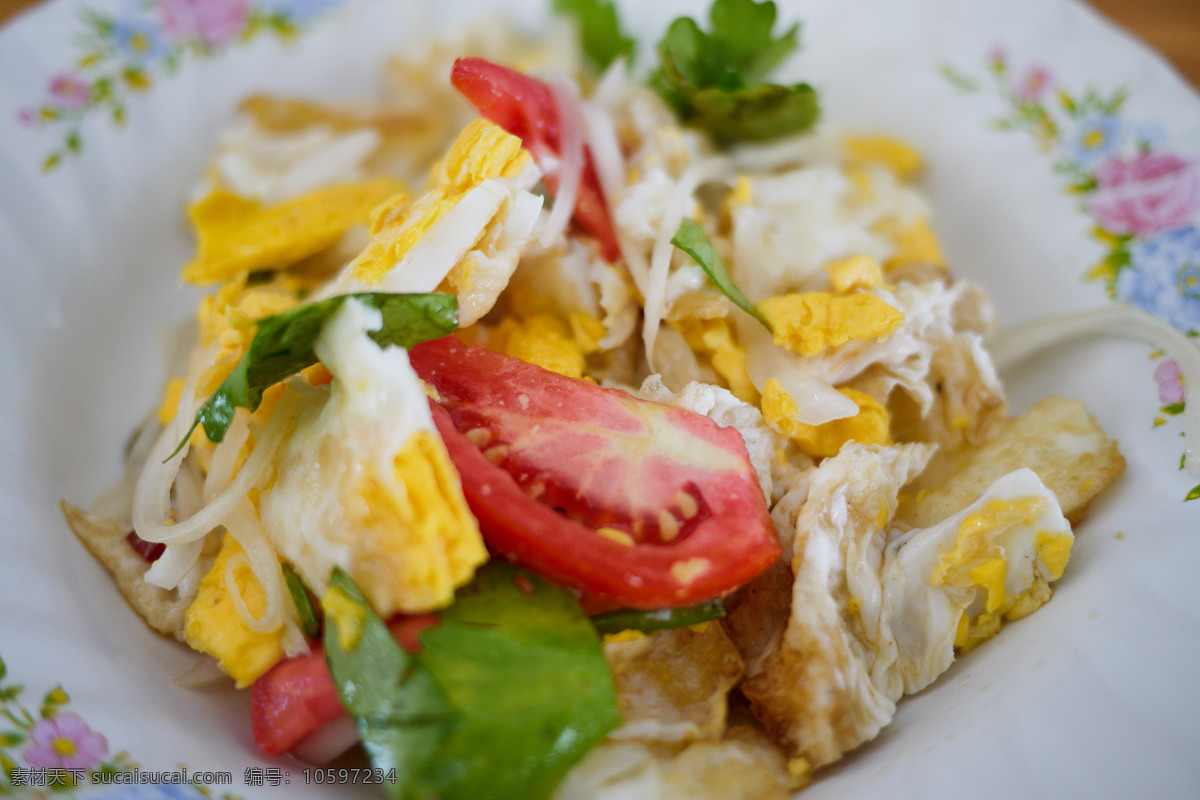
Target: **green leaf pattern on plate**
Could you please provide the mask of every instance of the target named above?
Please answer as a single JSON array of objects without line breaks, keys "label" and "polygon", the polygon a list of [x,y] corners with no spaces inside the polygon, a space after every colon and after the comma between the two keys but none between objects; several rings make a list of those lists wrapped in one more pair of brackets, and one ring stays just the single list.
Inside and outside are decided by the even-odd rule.
[{"label": "green leaf pattern on plate", "polygon": [[80,14],[81,29],[72,39],[79,51],[74,64],[48,77],[44,99],[18,111],[18,121],[28,127],[61,130],[61,143],[43,158],[42,169],[51,170],[84,151],[82,125],[89,117],[106,117],[110,125],[124,126],[131,97],[149,91],[188,61],[206,59],[269,34],[285,41],[293,39],[342,0],[141,0],[112,15],[85,8]]}]

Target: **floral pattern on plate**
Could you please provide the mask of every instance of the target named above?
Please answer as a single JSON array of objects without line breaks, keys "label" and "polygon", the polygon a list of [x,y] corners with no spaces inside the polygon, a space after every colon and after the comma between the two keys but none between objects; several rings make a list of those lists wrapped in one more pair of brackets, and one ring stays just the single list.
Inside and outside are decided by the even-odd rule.
[{"label": "floral pattern on plate", "polygon": [[153,773],[143,772],[125,751],[111,753],[105,736],[91,728],[79,714],[68,709],[70,698],[60,685],[45,692],[35,714],[20,700],[27,687],[8,682],[7,667],[0,657],[0,796],[43,797],[84,797],[94,800],[200,800],[217,797],[227,800],[236,800],[236,796],[228,793],[217,794],[205,783],[192,781],[185,767],[164,774],[158,780]]},{"label": "floral pattern on plate", "polygon": [[[992,121],[999,131],[1026,131],[1053,157],[1052,168],[1062,177],[1065,190],[1078,197],[1080,208],[1092,221],[1091,235],[1105,247],[1105,254],[1086,274],[1087,279],[1102,282],[1109,296],[1160,318],[1187,335],[1200,338],[1200,163],[1169,146],[1161,127],[1131,120],[1123,114],[1128,92],[1122,87],[1107,93],[1089,88],[1079,93],[1057,83],[1051,70],[1043,64],[1013,65],[1004,47],[996,47],[987,55],[987,79],[979,79],[946,65],[942,73],[965,92],[993,91],[1005,102],[1006,110]],[[1185,392],[1178,364],[1165,358],[1154,371],[1162,415],[1178,415],[1185,409]],[[1200,498],[1199,484],[1186,495],[1185,501]],[[1155,426],[1165,423],[1165,417],[1157,417]]]},{"label": "floral pattern on plate", "polygon": [[92,116],[106,115],[115,126],[125,124],[129,96],[150,90],[156,82],[176,71],[188,58],[208,58],[231,46],[247,43],[267,33],[288,40],[343,0],[139,0],[122,13],[109,15],[85,8],[79,15],[84,30],[75,36],[79,52],[73,68],[63,70],[49,78],[44,97],[38,104],[18,110],[19,122],[31,128],[52,128],[62,132],[62,142],[43,159],[43,169],[52,170],[68,157],[78,155],[83,150],[82,121]]}]

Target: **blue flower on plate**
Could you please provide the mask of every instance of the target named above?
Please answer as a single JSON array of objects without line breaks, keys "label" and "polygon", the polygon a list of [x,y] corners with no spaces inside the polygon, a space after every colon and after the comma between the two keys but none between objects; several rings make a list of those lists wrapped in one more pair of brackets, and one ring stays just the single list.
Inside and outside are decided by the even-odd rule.
[{"label": "blue flower on plate", "polygon": [[1121,144],[1121,120],[1114,115],[1098,115],[1084,118],[1065,143],[1068,153],[1077,166],[1085,170],[1090,168],[1104,159],[1119,152]]},{"label": "blue flower on plate", "polygon": [[1117,297],[1158,317],[1184,332],[1200,330],[1200,227],[1194,225],[1159,233],[1149,238],[1135,241],[1129,249],[1130,266],[1119,273],[1114,287]]},{"label": "blue flower on plate", "polygon": [[158,27],[149,20],[143,19],[117,19],[112,22],[111,36],[113,42],[119,52],[134,63],[143,65],[160,59],[168,53],[169,47],[167,43],[162,37]]}]

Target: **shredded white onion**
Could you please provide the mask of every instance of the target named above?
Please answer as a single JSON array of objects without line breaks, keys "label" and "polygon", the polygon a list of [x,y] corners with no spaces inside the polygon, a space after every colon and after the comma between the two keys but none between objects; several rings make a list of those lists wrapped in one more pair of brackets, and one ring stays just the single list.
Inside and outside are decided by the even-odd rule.
[{"label": "shredded white onion", "polygon": [[194,458],[189,459],[185,458],[177,475],[173,490],[174,506],[179,516],[190,516],[204,504],[204,486],[205,478],[200,467]]},{"label": "shredded white onion", "polygon": [[610,214],[614,212],[613,203],[625,189],[625,165],[620,145],[611,116],[608,111],[592,102],[582,101],[580,105],[585,138],[600,187]]},{"label": "shredded white onion", "polygon": [[731,167],[727,160],[716,157],[710,157],[691,164],[680,177],[665,203],[652,253],[647,284],[644,291],[644,308],[643,339],[646,356],[651,370],[655,372],[653,354],[654,343],[665,309],[665,298],[670,265],[674,249],[671,241],[684,217],[688,214],[696,191],[703,183],[727,176]]},{"label": "shredded white onion", "polygon": [[185,440],[177,452],[173,452],[178,444],[190,431],[199,402],[196,397],[196,390],[201,376],[213,362],[217,351],[215,344],[194,359],[180,394],[175,417],[162,430],[147,456],[134,488],[131,516],[134,529],[143,540],[142,529],[155,525],[168,524],[171,520],[171,491],[191,443]]},{"label": "shredded white onion", "polygon": [[544,247],[550,247],[564,236],[573,214],[582,178],[584,159],[583,121],[578,90],[573,81],[559,76],[551,76],[546,79],[558,108],[560,125],[560,162],[558,168],[558,183],[554,204],[540,233],[539,242]]},{"label": "shredded white onion", "polygon": [[[244,554],[236,554],[226,562],[223,577],[227,591],[232,598],[245,625],[255,632],[268,633],[279,629],[285,617],[283,578],[278,560],[253,505],[243,497],[230,514],[225,524],[226,529],[244,550]],[[244,564],[249,567],[264,591],[265,603],[262,614],[256,617],[249,610],[235,580],[235,568]]]},{"label": "shredded white onion", "polygon": [[[1145,312],[1127,305],[1113,306],[1046,319],[1015,328],[1002,331],[989,348],[997,368],[1002,371],[1015,365],[1045,348],[1087,338],[1110,336],[1139,339],[1167,352],[1178,364],[1185,387],[1200,387],[1200,351],[1195,342],[1165,322]],[[1182,417],[1185,440],[1184,466],[1192,475],[1200,475],[1200,400],[1186,404]]]},{"label": "shredded white onion", "polygon": [[[192,569],[201,554],[203,540],[169,545],[157,560],[153,562],[145,574],[145,580],[153,585],[168,589],[175,588],[186,574]],[[202,506],[204,501],[202,486],[204,480],[194,459],[185,458],[176,476],[173,491],[174,505],[180,515],[184,516],[192,514]]]},{"label": "shredded white onion", "polygon": [[191,541],[168,544],[160,557],[153,562],[144,574],[144,580],[148,583],[166,589],[175,589],[198,561],[203,549],[203,539]]},{"label": "shredded white onion", "polygon": [[250,433],[248,420],[250,415],[245,409],[238,408],[222,442],[213,451],[203,489],[203,500],[208,502],[231,483],[238,469],[243,450],[249,438]]},{"label": "shredded white onion", "polygon": [[[268,479],[274,453],[289,430],[299,410],[300,402],[298,393],[285,389],[260,439],[233,481],[191,517],[173,523],[169,515],[169,504],[165,510],[158,502],[157,491],[163,476],[160,452],[169,450],[178,439],[174,434],[174,425],[168,427],[156,445],[138,486],[133,511],[134,528],[139,537],[147,541],[170,544],[198,540],[221,524],[252,488],[262,485]],[[143,492],[143,483],[148,484]]]},{"label": "shredded white onion", "polygon": [[[626,166],[611,114],[604,108],[594,102],[584,101],[581,105],[586,140],[610,219],[616,219],[615,204],[626,188],[625,177]],[[614,225],[618,248],[636,287],[644,294],[648,283],[649,267],[644,253]]]}]

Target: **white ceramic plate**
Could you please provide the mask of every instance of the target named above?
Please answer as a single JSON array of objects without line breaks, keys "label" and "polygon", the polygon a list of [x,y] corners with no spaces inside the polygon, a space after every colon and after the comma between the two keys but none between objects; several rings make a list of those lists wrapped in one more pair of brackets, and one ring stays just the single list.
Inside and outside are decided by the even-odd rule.
[{"label": "white ceramic plate", "polygon": [[[145,90],[125,94],[120,128],[107,101],[81,117],[79,151],[45,172],[43,159],[62,148],[73,125],[60,119],[36,123],[42,106],[79,103],[79,85],[54,78],[74,72],[95,92],[98,68],[78,64],[87,49],[84,7],[117,21],[158,20],[157,11],[190,2],[61,1],[20,17],[0,33],[0,583],[0,690],[5,712],[30,711],[32,724],[49,692],[81,753],[155,769],[228,772],[232,785],[209,780],[216,793],[345,796],[349,787],[307,786],[298,772],[245,773],[245,769],[295,766],[259,757],[251,741],[244,694],[179,689],[168,679],[192,664],[190,653],[150,632],[124,605],[106,574],[77,544],[58,514],[60,497],[85,504],[118,475],[122,444],[162,382],[157,330],[188,315],[196,297],[176,284],[190,241],[180,212],[218,131],[239,97],[255,89],[343,99],[371,97],[380,61],[425,28],[412,17],[455,22],[480,3],[340,3],[333,0],[278,0],[248,4],[290,16],[300,33],[286,41],[269,31],[221,46],[242,24],[234,1],[208,2],[209,15],[194,32],[217,44],[212,52],[187,51],[168,75],[169,31],[161,22],[108,29],[117,46],[143,46]],[[1127,256],[1113,291],[1185,326],[1200,326],[1200,100],[1160,60],[1073,1],[1040,0],[813,0],[784,4],[783,18],[802,17],[804,50],[789,69],[822,89],[827,118],[842,126],[894,132],[926,152],[935,224],[952,268],[987,285],[1006,324],[1111,303],[1104,278],[1088,278],[1093,265],[1114,253]],[[964,658],[932,688],[908,700],[879,739],[816,781],[805,797],[1186,797],[1200,787],[1200,579],[1200,503],[1182,502],[1198,478],[1179,472],[1179,422],[1159,409],[1170,400],[1171,376],[1155,381],[1161,363],[1143,344],[1106,340],[1059,350],[1007,379],[1013,409],[1021,410],[1049,391],[1082,397],[1125,452],[1129,467],[1079,529],[1076,549],[1053,603]],[[656,35],[680,4],[624,3],[632,27]],[[16,727],[0,717],[0,753],[24,770],[36,741],[3,733]],[[1099,190],[1066,190],[1113,160]],[[527,22],[541,17],[540,5],[510,11]],[[179,791],[143,788],[142,796],[185,796]]]}]

